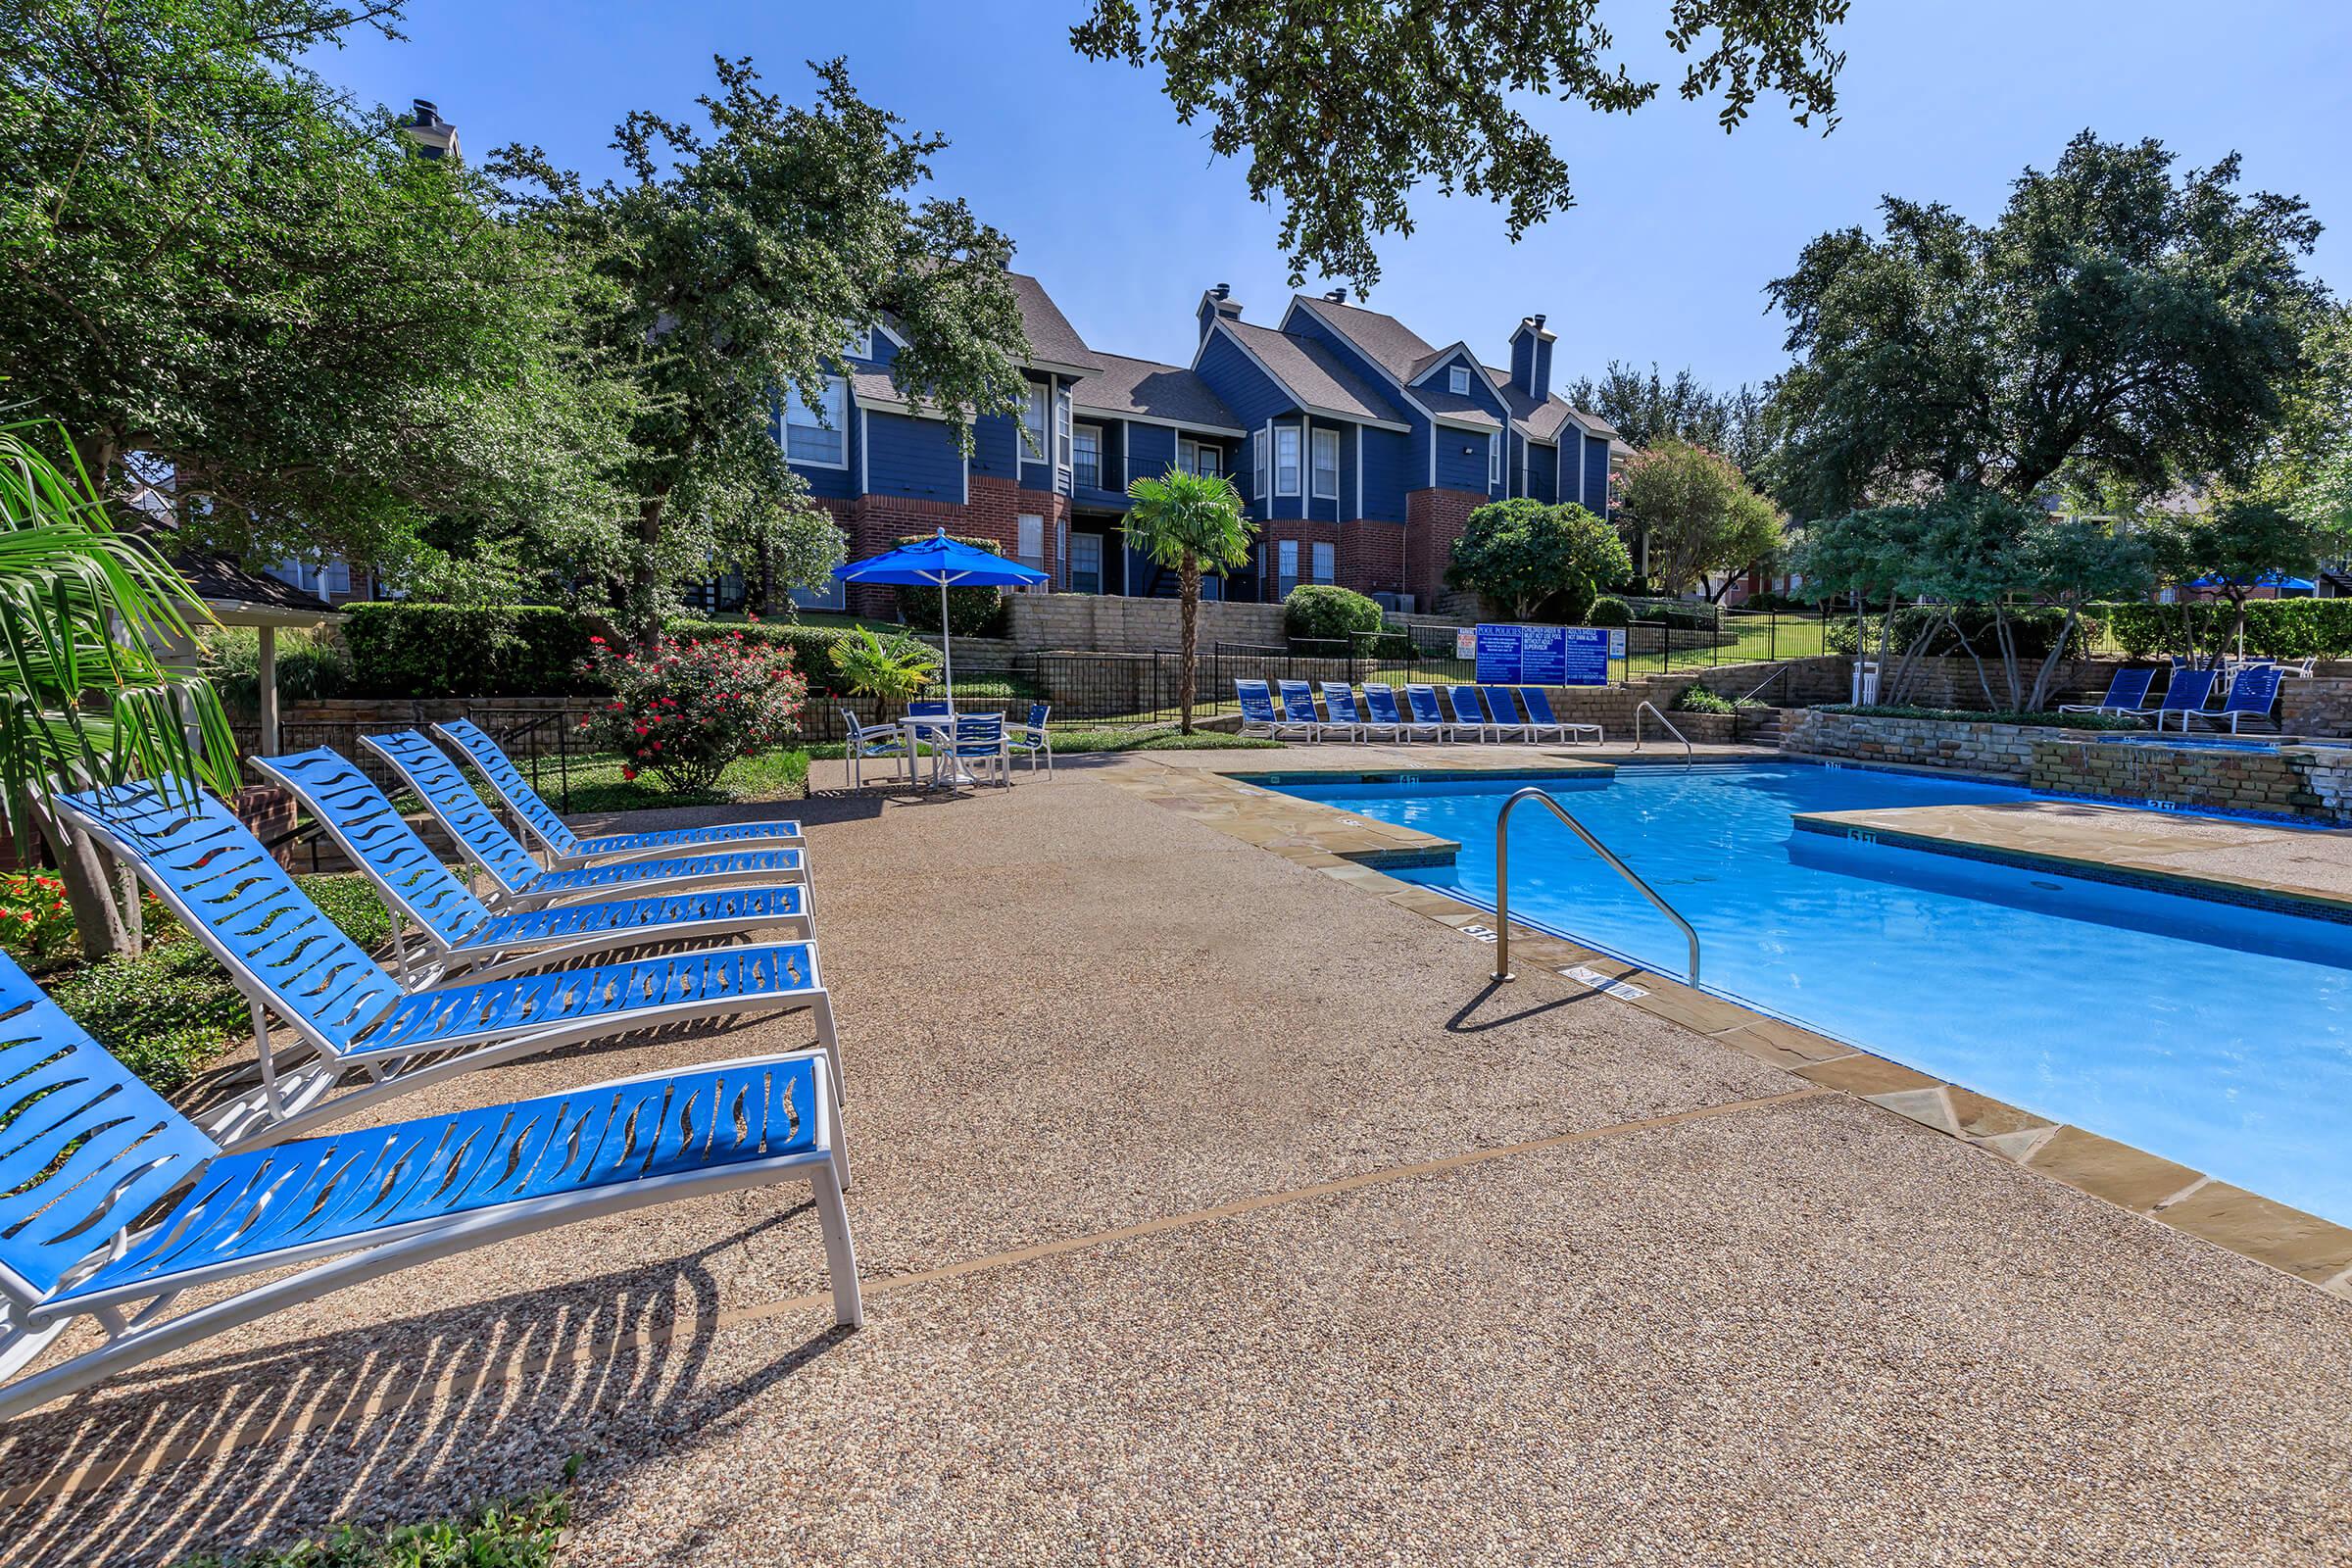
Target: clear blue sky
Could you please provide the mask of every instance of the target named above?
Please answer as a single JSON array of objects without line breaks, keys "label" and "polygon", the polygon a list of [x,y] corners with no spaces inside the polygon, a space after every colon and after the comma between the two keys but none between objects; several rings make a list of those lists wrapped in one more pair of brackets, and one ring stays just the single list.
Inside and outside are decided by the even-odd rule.
[{"label": "clear blue sky", "polygon": [[[2022,167],[2050,165],[2070,135],[2086,125],[2109,139],[2156,136],[2194,166],[2239,151],[2247,186],[2300,194],[2329,227],[2312,267],[2341,292],[2352,283],[2352,6],[2309,0],[2252,0],[2224,9],[2165,0],[1859,0],[1842,34],[1841,125],[1829,137],[1794,127],[1770,105],[1727,138],[1708,108],[1672,95],[1628,118],[1547,104],[1535,111],[1569,158],[1580,204],[1512,247],[1485,202],[1417,200],[1418,234],[1384,247],[1385,278],[1371,300],[1440,343],[1461,336],[1494,362],[1520,315],[1546,311],[1559,334],[1560,374],[1595,372],[1611,358],[1690,368],[1718,384],[1765,378],[1784,364],[1778,320],[1764,316],[1761,290],[1818,231],[1872,220],[1878,196],[1889,191],[1989,217]],[[1272,321],[1288,295],[1274,213],[1248,200],[1241,166],[1211,161],[1201,132],[1179,125],[1151,74],[1078,60],[1065,36],[1084,0],[980,5],[920,0],[781,5],[555,3],[550,0],[415,0],[405,43],[364,40],[313,64],[365,101],[437,100],[472,156],[511,140],[533,142],[591,176],[611,172],[610,127],[632,107],[685,117],[709,82],[711,54],[751,55],[783,93],[807,98],[805,60],[846,54],[862,94],[953,141],[936,181],[1015,239],[1020,269],[1039,274],[1089,342],[1104,350],[1189,363],[1194,302],[1208,283],[1231,281],[1250,319]],[[1602,8],[1640,70],[1672,71],[1655,34],[1658,0],[1616,0]]]}]

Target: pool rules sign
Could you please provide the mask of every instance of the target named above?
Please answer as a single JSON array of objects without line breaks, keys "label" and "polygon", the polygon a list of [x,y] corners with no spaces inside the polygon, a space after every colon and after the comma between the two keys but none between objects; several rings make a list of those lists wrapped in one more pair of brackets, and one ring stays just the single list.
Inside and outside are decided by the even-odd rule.
[{"label": "pool rules sign", "polygon": [[1475,627],[1475,678],[1484,685],[1604,686],[1608,681],[1608,665],[1615,634],[1611,629],[1504,623],[1481,623]]}]

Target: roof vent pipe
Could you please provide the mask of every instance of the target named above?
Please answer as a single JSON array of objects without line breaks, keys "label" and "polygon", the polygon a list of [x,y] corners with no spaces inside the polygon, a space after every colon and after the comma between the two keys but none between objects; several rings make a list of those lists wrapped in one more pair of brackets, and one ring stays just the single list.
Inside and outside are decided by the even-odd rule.
[{"label": "roof vent pipe", "polygon": [[1348,299],[1348,291],[1344,286],[1327,291],[1323,297],[1329,302],[1346,304]]}]

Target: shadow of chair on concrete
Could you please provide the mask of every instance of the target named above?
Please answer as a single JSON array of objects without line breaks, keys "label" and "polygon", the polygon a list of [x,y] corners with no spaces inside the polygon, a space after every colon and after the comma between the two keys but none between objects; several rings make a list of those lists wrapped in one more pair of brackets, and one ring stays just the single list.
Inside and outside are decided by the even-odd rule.
[{"label": "shadow of chair on concrete", "polygon": [[557,1482],[569,1455],[592,1452],[609,1466],[625,1434],[691,1443],[731,1429],[743,1402],[791,1378],[848,1338],[816,1304],[804,1316],[824,1326],[738,1378],[711,1386],[703,1381],[721,1311],[709,1258],[787,1224],[813,1231],[812,1207],[803,1201],[676,1261],[258,1350],[204,1356],[201,1349],[126,1374],[0,1431],[0,1557],[30,1565],[169,1563],[191,1551],[298,1540],[344,1522],[383,1525],[456,1512]]}]

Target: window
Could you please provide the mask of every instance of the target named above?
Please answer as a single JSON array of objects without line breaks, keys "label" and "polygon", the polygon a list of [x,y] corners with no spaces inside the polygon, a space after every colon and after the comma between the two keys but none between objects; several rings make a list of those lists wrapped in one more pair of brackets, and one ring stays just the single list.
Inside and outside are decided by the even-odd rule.
[{"label": "window", "polygon": [[818,410],[812,412],[795,388],[785,389],[786,455],[789,461],[832,467],[847,467],[847,406],[846,383],[841,377],[826,377]]},{"label": "window", "polygon": [[1491,433],[1489,437],[1489,484],[1491,489],[1500,485],[1503,477],[1503,437],[1498,433]]},{"label": "window", "polygon": [[1020,461],[1043,463],[1049,461],[1051,456],[1048,432],[1048,389],[1043,383],[1031,382],[1027,386],[1027,396],[1022,416],[1023,447]]},{"label": "window", "polygon": [[1178,444],[1178,466],[1182,471],[1207,477],[1217,477],[1222,473],[1221,451],[1216,447],[1181,438]]},{"label": "window", "polygon": [[1253,432],[1250,438],[1253,457],[1254,481],[1253,486],[1253,497],[1262,501],[1269,493],[1268,470],[1269,457],[1265,431]]},{"label": "window", "polygon": [[1312,433],[1311,448],[1313,468],[1312,493],[1315,498],[1337,500],[1339,495],[1339,437],[1336,431],[1316,428]]},{"label": "window", "polygon": [[1312,582],[1319,584],[1329,584],[1334,582],[1336,546],[1328,542],[1316,542],[1311,545]]},{"label": "window", "polygon": [[353,576],[350,564],[338,557],[329,563],[327,568],[327,587],[329,595],[349,596],[352,592]]},{"label": "window", "polygon": [[1081,424],[1074,427],[1073,465],[1075,484],[1081,488],[1100,489],[1106,487],[1102,455],[1102,443],[1101,427]]},{"label": "window", "polygon": [[1071,400],[1069,390],[1062,388],[1055,393],[1056,426],[1059,442],[1057,465],[1064,466],[1070,466],[1072,443]]},{"label": "window", "polygon": [[1044,518],[1036,514],[1021,514],[1016,517],[1016,541],[1015,556],[1019,564],[1042,571],[1045,565],[1044,543]]},{"label": "window", "polygon": [[1291,426],[1277,426],[1274,431],[1274,493],[1279,496],[1296,496],[1299,494],[1299,430]]},{"label": "window", "polygon": [[1103,535],[1096,533],[1072,533],[1069,538],[1070,559],[1069,585],[1072,591],[1085,594],[1099,594],[1102,592],[1102,582]]},{"label": "window", "polygon": [[1298,578],[1298,541],[1286,539],[1278,542],[1277,559],[1277,598],[1285,598],[1297,586]]},{"label": "window", "polygon": [[1448,387],[1450,392],[1456,395],[1468,395],[1470,388],[1470,378],[1468,369],[1458,365],[1448,369]]}]

